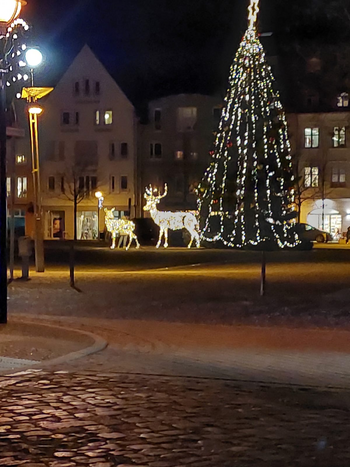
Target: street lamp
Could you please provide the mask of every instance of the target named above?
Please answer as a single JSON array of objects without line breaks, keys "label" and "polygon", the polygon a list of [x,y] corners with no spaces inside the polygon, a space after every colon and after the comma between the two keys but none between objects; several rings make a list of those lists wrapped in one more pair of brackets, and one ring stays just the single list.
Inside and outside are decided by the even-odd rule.
[{"label": "street lamp", "polygon": [[41,106],[37,104],[37,100],[49,94],[54,89],[51,87],[31,87],[22,89],[22,98],[26,99],[28,103],[28,109],[30,133],[31,148],[33,181],[34,201],[34,216],[35,220],[34,235],[35,261],[36,272],[44,272],[44,252],[42,214],[41,194],[40,171],[39,155],[38,132],[38,117],[42,112],[43,110]]},{"label": "street lamp", "polygon": [[98,208],[97,215],[98,213],[97,228],[97,232],[98,240],[100,240],[100,209],[102,209],[103,205],[104,198],[102,192],[98,191],[96,193],[95,191],[95,196],[98,200]]},{"label": "street lamp", "polygon": [[[0,5],[0,323],[7,323],[7,317],[7,217],[6,213],[7,209],[6,170],[6,148],[7,136],[6,131],[7,127],[6,116],[6,87],[16,83],[16,81],[22,78],[22,75],[15,76],[14,74],[25,46],[20,44],[20,37],[29,29],[26,23],[22,19],[17,19],[22,7],[26,2],[22,0],[1,0]],[[10,81],[10,75],[12,75],[12,79]]]}]

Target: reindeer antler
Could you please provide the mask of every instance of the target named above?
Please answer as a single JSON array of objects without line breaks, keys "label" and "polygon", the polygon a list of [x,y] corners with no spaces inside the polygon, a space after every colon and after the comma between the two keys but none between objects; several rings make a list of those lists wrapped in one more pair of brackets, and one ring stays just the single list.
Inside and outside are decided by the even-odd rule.
[{"label": "reindeer antler", "polygon": [[168,188],[166,182],[164,186],[164,191],[163,195],[159,195],[158,197],[159,199],[164,198],[167,194],[167,190]]},{"label": "reindeer antler", "polygon": [[150,185],[148,189],[148,187],[145,187],[145,191],[144,196],[145,198],[149,198],[149,197],[153,196],[153,192],[152,185]]}]

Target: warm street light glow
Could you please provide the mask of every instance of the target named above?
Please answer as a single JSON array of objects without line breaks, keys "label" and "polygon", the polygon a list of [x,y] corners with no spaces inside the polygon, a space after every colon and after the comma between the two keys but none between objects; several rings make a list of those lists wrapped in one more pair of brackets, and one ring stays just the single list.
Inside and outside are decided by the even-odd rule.
[{"label": "warm street light glow", "polygon": [[39,49],[34,48],[30,48],[29,50],[28,48],[25,54],[25,55],[27,63],[31,68],[34,68],[41,64],[43,58],[42,54]]},{"label": "warm street light glow", "polygon": [[102,192],[98,191],[96,192],[95,193],[95,197],[99,199],[100,198],[103,196]]},{"label": "warm street light glow", "polygon": [[1,0],[0,3],[0,23],[10,24],[8,23],[10,23],[19,16],[21,9],[22,5],[26,5],[26,2],[22,0]]},{"label": "warm street light glow", "polygon": [[39,114],[41,114],[43,110],[42,107],[36,104],[31,106],[28,108],[28,112],[31,114],[41,115]]}]

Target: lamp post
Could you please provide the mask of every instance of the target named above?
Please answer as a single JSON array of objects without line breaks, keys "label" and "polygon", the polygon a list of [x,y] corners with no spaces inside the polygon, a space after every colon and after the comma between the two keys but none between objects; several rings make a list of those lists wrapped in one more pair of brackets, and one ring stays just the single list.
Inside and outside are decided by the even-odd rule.
[{"label": "lamp post", "polygon": [[100,239],[100,209],[102,208],[104,199],[102,192],[98,191],[96,193],[95,191],[95,196],[98,200],[98,209],[97,213],[98,217],[97,224],[97,236],[99,241]]},{"label": "lamp post", "polygon": [[[28,27],[24,21],[16,19],[21,11],[21,7],[27,3],[22,0],[1,0],[0,5],[0,323],[7,323],[7,224],[7,214],[6,165],[6,149],[7,137],[6,130],[7,126],[6,117],[6,87],[9,82],[7,78],[11,69],[11,61],[20,56],[21,52],[18,50],[14,55],[14,51],[18,37],[18,33],[23,29],[27,31]],[[17,78],[13,76],[13,82],[16,82]]]},{"label": "lamp post", "polygon": [[33,186],[34,196],[34,216],[35,220],[34,233],[35,261],[36,272],[44,272],[44,255],[43,230],[42,215],[41,194],[40,171],[38,133],[38,117],[43,111],[42,107],[37,104],[37,100],[49,94],[54,89],[51,87],[31,87],[22,89],[22,98],[27,99],[29,120],[32,163]]}]

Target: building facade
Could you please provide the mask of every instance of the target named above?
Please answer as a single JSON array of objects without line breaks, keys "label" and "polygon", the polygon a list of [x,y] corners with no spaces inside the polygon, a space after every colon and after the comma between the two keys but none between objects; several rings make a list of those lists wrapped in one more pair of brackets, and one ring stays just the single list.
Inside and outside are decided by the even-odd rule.
[{"label": "building facade", "polygon": [[182,94],[166,97],[150,102],[148,109],[148,123],[140,126],[138,175],[139,193],[139,203],[142,207],[144,188],[150,184],[162,192],[165,182],[168,186],[168,194],[162,201],[163,208],[173,210],[196,209],[197,203],[195,189],[208,165],[209,159],[209,153],[215,138],[215,134],[221,114],[222,102],[220,98],[196,94]]},{"label": "building facade", "polygon": [[104,199],[104,206],[110,208],[114,207],[116,217],[127,216],[134,217],[136,209],[135,184],[136,150],[136,120],[134,107],[88,46],[84,46],[55,88],[43,104],[44,111],[39,123],[39,140],[41,155],[41,180],[42,202],[44,214],[44,237],[48,239],[63,238],[70,239],[74,238],[74,223],[76,220],[76,239],[96,239],[104,230],[104,222],[103,209],[99,209],[95,192],[100,191]]},{"label": "building facade", "polygon": [[305,113],[288,115],[289,129],[292,147],[293,158],[299,178],[297,184],[297,198],[299,195],[300,213],[300,221],[329,232],[337,237],[341,233],[345,232],[350,224],[350,119],[349,100],[347,94],[341,94],[338,101],[339,107],[336,111],[324,113]]}]

